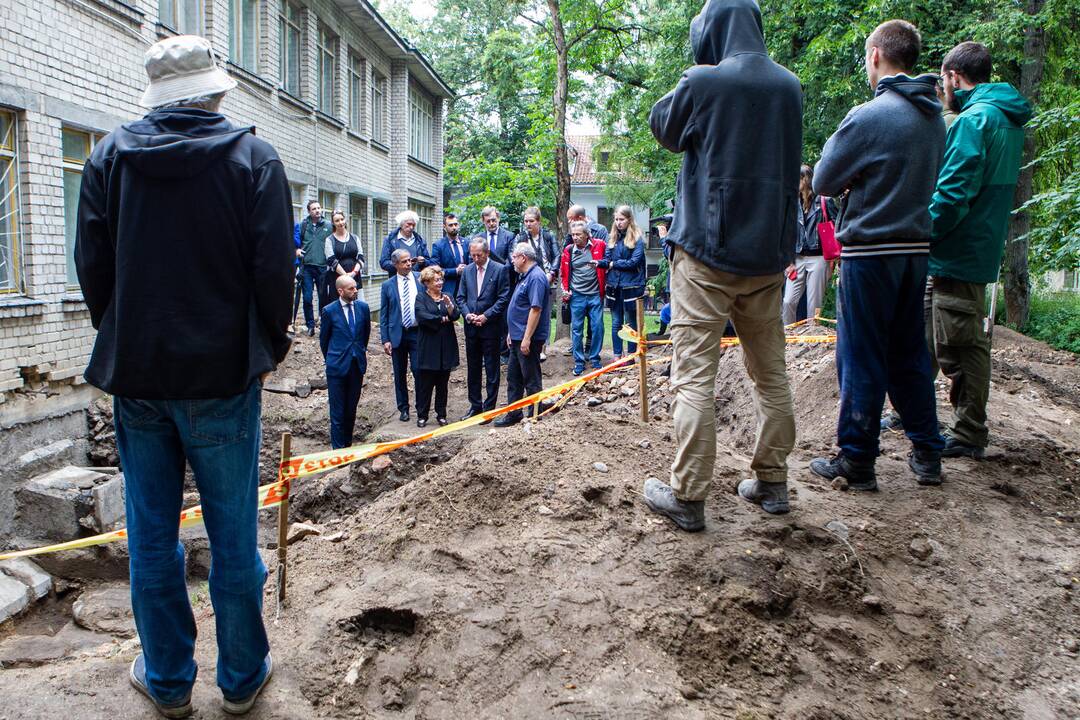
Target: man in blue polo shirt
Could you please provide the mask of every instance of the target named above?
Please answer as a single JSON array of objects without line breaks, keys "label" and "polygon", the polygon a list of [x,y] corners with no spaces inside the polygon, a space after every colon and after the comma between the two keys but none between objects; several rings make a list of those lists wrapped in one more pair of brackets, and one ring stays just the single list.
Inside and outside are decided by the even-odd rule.
[{"label": "man in blue polo shirt", "polygon": [[[549,277],[538,265],[536,251],[529,242],[516,244],[511,254],[511,262],[521,277],[514,291],[507,310],[508,337],[507,342],[510,352],[507,375],[508,403],[511,404],[542,389],[540,355],[548,338],[550,329],[550,306]],[[520,422],[524,416],[520,409],[499,417],[493,424],[497,427],[506,427]]]}]

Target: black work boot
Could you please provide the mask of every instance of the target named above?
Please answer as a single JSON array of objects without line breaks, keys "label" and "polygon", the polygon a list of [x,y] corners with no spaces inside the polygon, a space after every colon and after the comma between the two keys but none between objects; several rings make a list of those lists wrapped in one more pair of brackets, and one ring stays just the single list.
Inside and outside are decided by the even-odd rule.
[{"label": "black work boot", "polygon": [[810,468],[813,473],[828,480],[833,480],[839,477],[847,479],[849,489],[863,491],[877,491],[878,487],[875,474],[873,461],[863,461],[850,458],[841,452],[829,459],[819,458],[811,461]]},{"label": "black work boot", "polygon": [[981,447],[962,442],[951,436],[946,436],[945,447],[940,456],[946,458],[966,457],[977,460],[985,458],[985,449]]},{"label": "black work boot", "polygon": [[919,485],[930,486],[942,485],[941,464],[941,453],[934,451],[915,448],[909,453],[908,462],[909,467],[915,475]]},{"label": "black work boot", "polygon": [[786,482],[764,482],[754,479],[747,479],[740,482],[738,486],[738,494],[744,499],[752,503],[760,505],[763,510],[772,514],[786,514],[790,511],[787,485]]},{"label": "black work boot", "polygon": [[705,525],[704,516],[704,501],[687,501],[679,500],[670,486],[654,478],[648,478],[644,485],[644,502],[650,509],[659,514],[669,517],[680,528],[688,532],[695,532],[703,530]]}]

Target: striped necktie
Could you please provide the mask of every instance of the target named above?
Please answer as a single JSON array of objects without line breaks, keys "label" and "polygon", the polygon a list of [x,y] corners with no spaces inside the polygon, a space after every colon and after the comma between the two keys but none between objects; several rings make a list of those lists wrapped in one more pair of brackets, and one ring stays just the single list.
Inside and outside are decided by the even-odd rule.
[{"label": "striped necktie", "polygon": [[404,276],[402,283],[402,309],[405,328],[410,328],[415,325],[414,312],[412,297],[412,280],[411,276]]}]

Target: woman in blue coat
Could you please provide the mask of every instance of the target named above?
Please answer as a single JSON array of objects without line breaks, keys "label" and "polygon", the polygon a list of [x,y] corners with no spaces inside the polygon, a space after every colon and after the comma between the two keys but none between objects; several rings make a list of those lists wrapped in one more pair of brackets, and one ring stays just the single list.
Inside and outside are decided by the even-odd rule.
[{"label": "woman in blue coat", "polygon": [[[611,312],[612,349],[615,359],[622,357],[623,344],[618,332],[625,323],[637,330],[636,301],[644,296],[646,271],[645,240],[634,218],[632,208],[623,204],[615,210],[603,266],[607,268],[606,295],[608,306]],[[636,352],[636,344],[628,343],[627,349],[629,354]]]}]

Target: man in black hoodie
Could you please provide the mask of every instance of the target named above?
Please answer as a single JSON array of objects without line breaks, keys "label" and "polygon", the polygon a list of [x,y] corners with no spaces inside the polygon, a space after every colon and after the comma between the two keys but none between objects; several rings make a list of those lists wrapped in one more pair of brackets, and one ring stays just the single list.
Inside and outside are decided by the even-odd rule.
[{"label": "man in black hoodie", "polygon": [[792,401],[785,365],[785,341],[780,312],[785,267],[794,257],[801,148],[802,93],[797,77],[767,57],[760,11],[754,0],[709,0],[691,25],[690,34],[697,65],[685,72],[674,90],[657,102],[649,119],[654,135],[665,148],[684,154],[674,218],[666,241],[672,245],[671,274],[673,358],[670,381],[675,394],[674,421],[677,449],[668,485],[652,478],[644,486],[645,503],[689,532],[704,529],[704,501],[709,491],[716,457],[715,381],[723,331],[730,317],[741,339],[747,368],[755,386],[755,401],[759,422],[757,444],[751,465],[755,478],[740,482],[739,495],[773,513],[788,512],[787,458],[796,438]]},{"label": "man in black hoodie", "polygon": [[257,548],[257,499],[259,475],[261,378],[286,357],[294,255],[289,188],[281,161],[270,145],[256,138],[252,127],[234,127],[217,111],[223,96],[236,83],[215,65],[210,44],[202,38],[181,35],[154,44],[144,59],[150,83],[141,103],[153,112],[116,130],[98,144],[84,168],[79,207],[75,259],[82,291],[98,334],[85,378],[113,396],[116,439],[125,477],[132,605],[143,650],[130,668],[130,681],[168,718],[191,714],[191,690],[197,670],[193,657],[196,628],[185,583],[184,547],[178,542],[178,520],[183,500],[185,461],[194,472],[211,547],[210,593],[216,616],[219,659],[216,677],[229,713],[247,711],[273,670],[261,611],[266,570]]},{"label": "man in black hoodie", "polygon": [[929,353],[924,338],[923,302],[931,234],[930,202],[943,156],[945,131],[934,75],[911,76],[922,48],[918,29],[904,20],[889,20],[876,28],[866,41],[865,69],[875,98],[852,109],[825,146],[813,177],[814,193],[834,197],[848,193],[838,239],[843,246],[838,302],[838,334],[836,358],[840,389],[838,432],[839,453],[831,459],[812,460],[811,471],[828,479],[844,477],[852,490],[877,490],[874,462],[879,452],[879,424],[886,390],[914,447],[908,462],[920,485],[941,484],[941,452],[945,444],[939,432]]}]

